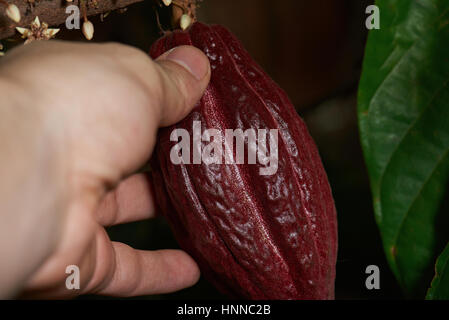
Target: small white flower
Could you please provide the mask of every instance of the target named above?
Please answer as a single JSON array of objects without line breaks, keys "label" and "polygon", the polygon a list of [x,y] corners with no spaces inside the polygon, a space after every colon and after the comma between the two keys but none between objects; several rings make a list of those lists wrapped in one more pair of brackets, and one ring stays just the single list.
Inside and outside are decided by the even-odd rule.
[{"label": "small white flower", "polygon": [[37,16],[30,25],[30,28],[16,27],[16,29],[22,36],[22,38],[26,39],[25,44],[29,43],[35,40],[48,40],[54,37],[61,29],[48,28],[48,24],[44,22],[40,22]]}]

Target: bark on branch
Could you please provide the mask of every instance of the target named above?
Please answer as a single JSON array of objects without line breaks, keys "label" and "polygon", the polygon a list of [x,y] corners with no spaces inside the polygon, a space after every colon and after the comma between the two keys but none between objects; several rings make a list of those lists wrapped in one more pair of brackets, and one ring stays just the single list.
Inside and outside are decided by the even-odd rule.
[{"label": "bark on branch", "polygon": [[[36,0],[32,6],[30,4],[27,0],[15,0],[7,2],[13,3],[19,8],[21,15],[21,21],[17,24],[8,18],[5,13],[6,6],[0,5],[0,39],[11,37],[15,32],[15,27],[28,27],[37,15],[41,22],[45,22],[50,26],[57,26],[65,23],[65,21],[68,15],[65,11],[67,6],[71,5],[75,5],[79,6],[79,0],[75,0],[70,3],[65,0]],[[97,5],[93,6],[88,0],[87,9],[87,15],[90,16],[126,7],[132,4],[143,1],[144,0],[97,0]]]}]

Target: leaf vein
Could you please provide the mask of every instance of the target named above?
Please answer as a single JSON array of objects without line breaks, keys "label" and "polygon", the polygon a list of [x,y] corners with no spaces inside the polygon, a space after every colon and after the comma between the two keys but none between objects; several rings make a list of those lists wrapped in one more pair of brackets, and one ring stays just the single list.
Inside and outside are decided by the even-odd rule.
[{"label": "leaf vein", "polygon": [[[379,179],[379,189],[381,188],[384,177],[392,158],[397,152],[402,145],[405,138],[408,135],[412,129],[422,117],[427,110],[432,106],[432,104],[440,92],[447,86],[449,82],[449,77],[442,85],[441,87],[436,90],[434,94],[429,101],[429,103],[425,106],[421,112],[413,122],[409,125],[407,129],[401,137],[398,143],[391,153],[387,161],[384,169]],[[380,201],[379,209],[381,212],[380,214],[382,215],[382,201]],[[396,244],[396,242],[393,243]]]}]

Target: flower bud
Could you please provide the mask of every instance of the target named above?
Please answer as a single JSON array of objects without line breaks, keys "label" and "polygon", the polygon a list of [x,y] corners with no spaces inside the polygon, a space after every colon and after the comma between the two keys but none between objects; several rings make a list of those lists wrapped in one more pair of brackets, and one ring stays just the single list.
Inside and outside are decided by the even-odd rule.
[{"label": "flower bud", "polygon": [[192,23],[192,18],[187,14],[183,14],[181,17],[180,22],[180,26],[182,30],[186,30]]},{"label": "flower bud", "polygon": [[92,23],[90,21],[86,20],[83,24],[82,28],[82,32],[85,37],[87,40],[91,40],[93,38],[94,32],[94,27]]},{"label": "flower bud", "polygon": [[6,12],[6,15],[12,20],[17,23],[20,22],[21,18],[21,16],[19,8],[14,4],[9,4],[5,12]]}]

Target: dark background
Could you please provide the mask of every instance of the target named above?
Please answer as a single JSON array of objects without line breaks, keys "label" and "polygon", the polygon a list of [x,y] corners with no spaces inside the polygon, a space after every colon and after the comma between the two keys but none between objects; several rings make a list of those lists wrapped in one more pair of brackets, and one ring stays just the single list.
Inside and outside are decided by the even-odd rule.
[{"label": "dark background", "polygon": [[[373,2],[369,0],[204,0],[198,12],[201,22],[222,24],[233,31],[258,63],[286,90],[299,113],[306,121],[310,131],[317,144],[332,187],[338,213],[339,231],[339,251],[337,267],[336,299],[399,299],[403,297],[389,268],[383,253],[379,232],[375,224],[368,179],[360,146],[357,122],[357,88],[360,75],[367,32],[365,25],[366,14],[364,9]],[[164,26],[168,26],[168,8],[155,9],[154,2],[148,1],[131,6],[125,13],[112,12],[102,23],[98,17],[94,19],[96,41],[117,41],[135,46],[147,51],[153,42],[161,34],[155,19],[157,11]],[[112,240],[122,241],[136,248],[147,249],[178,248],[176,243],[166,223],[160,219],[113,227],[109,230]],[[173,294],[149,297],[144,297],[150,299],[214,299],[223,297],[203,279],[193,287]],[[381,290],[370,290],[365,287],[366,267],[372,264],[379,266],[381,273]],[[83,38],[79,31],[64,31],[62,38],[75,40]],[[87,296],[82,299],[100,299],[101,297]]]}]

